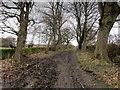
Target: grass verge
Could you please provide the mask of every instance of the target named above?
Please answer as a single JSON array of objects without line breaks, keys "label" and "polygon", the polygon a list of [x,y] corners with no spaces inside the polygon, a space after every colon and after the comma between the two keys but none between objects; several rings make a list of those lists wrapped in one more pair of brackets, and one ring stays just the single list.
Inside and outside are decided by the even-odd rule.
[{"label": "grass verge", "polygon": [[118,77],[119,75],[118,66],[117,66],[113,64],[107,63],[106,61],[102,61],[98,59],[95,59],[93,55],[93,52],[83,52],[77,51],[77,55],[80,65],[80,66],[83,70],[88,72],[95,76],[95,79],[102,81],[110,88],[118,88],[119,84],[118,86],[119,82]]},{"label": "grass verge", "polygon": [[12,49],[13,48],[7,47],[0,47],[0,50]]}]

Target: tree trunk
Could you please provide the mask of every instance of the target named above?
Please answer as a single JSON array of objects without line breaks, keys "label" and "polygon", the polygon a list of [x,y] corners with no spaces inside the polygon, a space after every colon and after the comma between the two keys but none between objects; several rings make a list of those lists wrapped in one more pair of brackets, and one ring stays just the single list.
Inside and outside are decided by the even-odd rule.
[{"label": "tree trunk", "polygon": [[49,40],[48,41],[47,47],[46,48],[46,52],[45,52],[47,55],[50,48],[50,44],[53,36],[51,35]]},{"label": "tree trunk", "polygon": [[[80,39],[78,45],[79,43],[79,49],[81,50],[82,49],[82,45],[84,41],[85,36],[85,32],[86,28],[87,27],[84,27],[82,32],[82,36],[80,36]],[[84,23],[85,25],[86,26],[86,22]]]},{"label": "tree trunk", "polygon": [[53,34],[53,48],[52,46],[53,51],[56,51],[56,38],[57,30],[56,32],[57,29],[56,24],[57,26],[56,19],[54,16],[54,21]]},{"label": "tree trunk", "polygon": [[[82,45],[82,51],[86,51],[87,43],[87,36],[88,32],[87,34],[87,28],[85,28],[84,35],[84,39]],[[87,27],[86,25],[85,27]]]},{"label": "tree trunk", "polygon": [[25,45],[26,38],[27,34],[27,24],[23,22],[22,24],[21,22],[21,24],[18,36],[17,41],[17,46],[15,50],[15,53],[14,60],[20,62],[22,55],[22,49]]},{"label": "tree trunk", "polygon": [[62,37],[60,29],[59,30],[58,39],[56,43],[56,47],[57,49],[61,47],[62,41]]},{"label": "tree trunk", "polygon": [[53,49],[52,47],[53,51],[56,51],[56,36],[55,35],[57,34],[54,34],[53,41]]},{"label": "tree trunk", "polygon": [[83,38],[82,36],[79,42],[78,43],[80,51],[82,48]]},{"label": "tree trunk", "polygon": [[27,34],[27,30],[28,24],[30,21],[29,19],[30,9],[32,9],[32,3],[30,2],[26,2],[23,1],[19,2],[19,9],[20,13],[18,22],[20,23],[20,27],[19,25],[20,28],[18,33],[17,42],[17,46],[15,50],[15,54],[14,59],[15,61],[20,62],[21,61],[22,53],[22,48],[26,47],[25,46]]},{"label": "tree trunk", "polygon": [[[101,7],[102,3],[98,3],[100,4],[99,7],[101,18],[99,24],[99,30],[97,40],[95,52],[95,57],[101,59],[101,60],[105,60],[109,61],[108,55],[107,52],[107,45],[108,41],[109,33],[111,29],[112,28],[115,21],[120,12],[119,11],[119,7],[118,7],[116,2],[112,3],[114,2],[106,2],[104,5],[104,7],[105,8],[101,8],[103,7],[102,5]],[[102,9],[102,13],[101,11]]]},{"label": "tree trunk", "polygon": [[99,28],[98,39],[96,45],[95,53],[95,57],[100,59],[103,60],[107,60],[108,61],[109,60],[107,52],[107,43],[110,30],[108,27],[102,26],[100,27]]},{"label": "tree trunk", "polygon": [[85,36],[82,46],[82,51],[86,51],[87,47],[86,49],[87,45],[86,37]]},{"label": "tree trunk", "polygon": [[88,15],[87,10],[88,6],[88,2],[85,2],[84,8],[85,10],[85,20],[82,33],[81,40],[81,48],[83,51],[87,49],[84,48],[86,48],[86,44],[87,32],[87,25]]}]

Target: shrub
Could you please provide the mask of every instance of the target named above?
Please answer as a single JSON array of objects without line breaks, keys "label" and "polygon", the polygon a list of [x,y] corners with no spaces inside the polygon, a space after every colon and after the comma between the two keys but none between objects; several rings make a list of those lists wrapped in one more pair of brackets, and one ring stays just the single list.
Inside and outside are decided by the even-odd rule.
[{"label": "shrub", "polygon": [[[14,54],[15,53],[15,49],[1,49],[2,53],[2,57],[0,59],[2,59],[11,58]],[[24,48],[23,50],[23,54],[26,55],[34,53],[39,53],[37,52],[44,51],[46,49],[44,48],[37,47],[35,48]]]},{"label": "shrub", "polygon": [[107,48],[108,56],[110,59],[111,60],[117,56],[117,45],[112,43],[110,44],[108,44],[108,50]]},{"label": "shrub", "polygon": [[14,49],[2,49],[1,52],[2,50],[2,55],[1,59],[10,58],[14,55],[15,51]]},{"label": "shrub", "polygon": [[34,53],[39,53],[37,52],[44,51],[46,49],[44,48],[37,47],[35,48],[24,48],[23,50],[23,54],[26,55]]},{"label": "shrub", "polygon": [[87,49],[91,51],[95,50],[95,45],[90,45],[92,46],[87,46]]},{"label": "shrub", "polygon": [[120,55],[120,45],[117,45],[117,55]]},{"label": "shrub", "polygon": [[120,63],[120,56],[117,55],[113,60],[113,62],[118,63]]}]

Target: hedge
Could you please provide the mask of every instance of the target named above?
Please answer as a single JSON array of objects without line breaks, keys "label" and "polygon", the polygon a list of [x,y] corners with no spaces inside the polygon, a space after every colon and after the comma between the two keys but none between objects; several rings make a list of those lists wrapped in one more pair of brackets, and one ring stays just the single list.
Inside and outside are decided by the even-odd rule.
[{"label": "hedge", "polygon": [[2,56],[0,58],[1,59],[9,58],[13,56],[15,51],[14,49],[1,49],[0,52],[2,52]]},{"label": "hedge", "polygon": [[[0,58],[1,59],[11,58],[14,54],[15,53],[15,49],[1,49],[0,52],[2,52],[2,56]],[[28,55],[34,53],[39,53],[37,52],[44,51],[46,49],[44,48],[37,47],[35,48],[24,48],[23,51],[23,55]]]}]

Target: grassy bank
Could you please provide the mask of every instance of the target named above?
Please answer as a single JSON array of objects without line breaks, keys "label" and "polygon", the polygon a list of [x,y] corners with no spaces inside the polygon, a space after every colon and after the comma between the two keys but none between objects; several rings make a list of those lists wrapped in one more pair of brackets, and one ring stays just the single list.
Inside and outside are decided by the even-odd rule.
[{"label": "grassy bank", "polygon": [[118,69],[118,67],[116,65],[105,62],[107,61],[102,61],[94,58],[93,54],[94,56],[94,53],[92,52],[83,52],[77,51],[77,54],[80,65],[83,70],[90,73],[94,76],[95,76],[95,79],[102,81],[107,85],[109,86],[107,87],[113,88],[117,88],[119,83],[118,78],[118,72],[119,74]]},{"label": "grassy bank", "polygon": [[[0,48],[0,52],[2,52],[2,54],[0,58],[1,59],[11,58],[14,54],[15,53],[15,49],[7,48],[2,48],[1,50]],[[24,48],[23,50],[23,54],[26,55],[27,55],[40,52],[40,51],[44,51],[45,49],[46,48],[36,47],[34,48]]]}]

